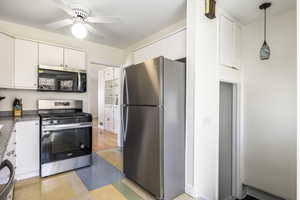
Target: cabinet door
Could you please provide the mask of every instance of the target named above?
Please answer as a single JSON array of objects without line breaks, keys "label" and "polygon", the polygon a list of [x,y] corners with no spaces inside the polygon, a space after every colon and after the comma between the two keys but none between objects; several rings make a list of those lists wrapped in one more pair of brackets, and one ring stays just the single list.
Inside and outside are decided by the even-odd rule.
[{"label": "cabinet door", "polygon": [[115,68],[114,71],[114,79],[119,79],[121,76],[121,68]]},{"label": "cabinet door", "polygon": [[104,129],[110,132],[113,132],[114,131],[113,127],[114,129],[113,124],[114,126],[113,121],[113,108],[111,107],[106,107],[105,110],[105,116]]},{"label": "cabinet door", "polygon": [[150,59],[152,59],[160,56],[164,56],[165,52],[164,53],[165,47],[165,40],[161,40],[159,41],[154,43],[140,49],[134,52],[134,63],[136,64],[144,62]]},{"label": "cabinet door", "polygon": [[235,43],[234,48],[235,46],[234,53],[235,51],[234,58],[234,63],[235,67],[239,68],[240,70],[241,64],[241,44],[242,40],[241,35],[241,27],[237,25],[235,25],[234,28],[235,38],[234,38]]},{"label": "cabinet door", "polygon": [[120,116],[121,115],[119,106],[115,106],[114,109],[114,131],[116,134],[120,134],[120,129],[121,125]]},{"label": "cabinet door", "polygon": [[39,65],[53,66],[57,67],[58,66],[63,66],[63,48],[55,46],[39,43]]},{"label": "cabinet door", "polygon": [[15,88],[24,89],[37,89],[37,78],[38,58],[38,44],[35,42],[17,39],[15,41]]},{"label": "cabinet door", "polygon": [[14,86],[14,39],[4,34],[0,33],[0,62],[1,60],[0,69],[0,88],[13,88]]},{"label": "cabinet door", "polygon": [[183,31],[178,32],[175,34],[170,36],[165,39],[165,48],[166,48],[164,52],[165,52],[165,57],[170,59],[173,60],[181,59],[186,57],[186,30],[181,30]]},{"label": "cabinet door", "polygon": [[220,64],[232,67],[234,66],[235,46],[234,48],[235,42],[234,35],[234,23],[230,20],[227,18],[223,16],[221,16],[220,23]]},{"label": "cabinet door", "polygon": [[39,168],[40,152],[39,145],[40,147],[39,140],[40,137],[39,132],[39,121],[25,121],[23,122],[17,122],[16,125],[16,167],[17,165],[16,172],[16,177],[18,180],[26,178],[28,178],[39,175]]},{"label": "cabinet door", "polygon": [[112,69],[106,69],[104,75],[105,76],[104,79],[107,80],[113,80],[114,78],[114,70]]},{"label": "cabinet door", "polygon": [[66,67],[75,68],[73,69],[85,70],[86,68],[86,63],[85,57],[86,57],[84,52],[70,49],[64,49],[64,63]]},{"label": "cabinet door", "polygon": [[147,49],[145,48],[141,48],[143,49],[140,49],[134,52],[134,64],[136,64],[144,62],[146,59],[147,61]]}]

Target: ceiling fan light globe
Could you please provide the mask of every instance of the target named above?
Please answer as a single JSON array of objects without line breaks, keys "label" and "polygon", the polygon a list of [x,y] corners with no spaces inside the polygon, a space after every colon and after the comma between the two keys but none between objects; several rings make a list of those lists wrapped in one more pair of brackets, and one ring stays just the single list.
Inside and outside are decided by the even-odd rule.
[{"label": "ceiling fan light globe", "polygon": [[87,30],[85,26],[81,23],[77,23],[79,22],[73,24],[71,29],[72,33],[76,38],[81,39],[85,38],[87,35]]}]

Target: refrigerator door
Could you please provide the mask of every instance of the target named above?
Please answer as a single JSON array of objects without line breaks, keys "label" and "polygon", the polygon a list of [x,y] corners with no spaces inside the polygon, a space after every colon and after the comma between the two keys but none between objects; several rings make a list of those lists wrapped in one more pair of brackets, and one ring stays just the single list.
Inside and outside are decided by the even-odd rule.
[{"label": "refrigerator door", "polygon": [[125,68],[124,87],[123,100],[123,104],[128,105],[162,105],[162,89],[161,84],[162,86],[163,64],[163,57],[159,57],[152,60],[147,61],[143,63]]},{"label": "refrigerator door", "polygon": [[161,109],[157,106],[128,106],[123,108],[124,112],[126,128],[124,136],[124,172],[127,177],[135,182],[159,199],[163,196],[162,164],[161,143],[160,116]]}]

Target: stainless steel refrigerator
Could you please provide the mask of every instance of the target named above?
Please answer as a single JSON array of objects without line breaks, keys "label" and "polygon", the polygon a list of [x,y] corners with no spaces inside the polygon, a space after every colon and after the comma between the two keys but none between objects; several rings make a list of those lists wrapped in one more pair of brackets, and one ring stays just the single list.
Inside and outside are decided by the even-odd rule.
[{"label": "stainless steel refrigerator", "polygon": [[138,184],[158,199],[170,200],[183,193],[185,188],[185,86],[185,64],[180,62],[169,60],[163,57],[159,57],[142,63],[125,68],[124,73],[123,96],[122,122],[124,141],[123,145],[124,161],[124,172],[126,177]]}]

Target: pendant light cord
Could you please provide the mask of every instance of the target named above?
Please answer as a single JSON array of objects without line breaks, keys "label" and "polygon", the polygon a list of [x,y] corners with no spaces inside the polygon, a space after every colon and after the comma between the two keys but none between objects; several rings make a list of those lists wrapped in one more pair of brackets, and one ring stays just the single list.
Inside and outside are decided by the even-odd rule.
[{"label": "pendant light cord", "polygon": [[266,9],[264,9],[264,41],[266,41]]}]

